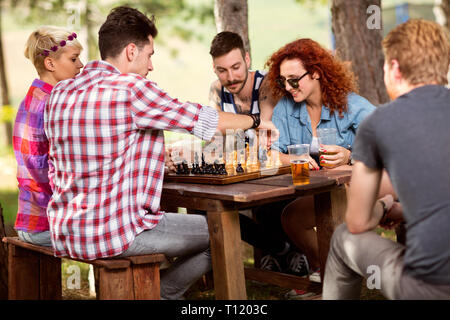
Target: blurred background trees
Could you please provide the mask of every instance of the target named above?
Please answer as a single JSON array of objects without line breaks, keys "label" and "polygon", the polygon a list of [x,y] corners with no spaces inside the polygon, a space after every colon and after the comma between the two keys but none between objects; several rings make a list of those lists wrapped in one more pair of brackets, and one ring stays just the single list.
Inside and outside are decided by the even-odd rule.
[{"label": "blurred background trees", "polygon": [[[193,73],[186,68],[188,63],[197,63],[196,59],[201,56],[196,50],[208,51],[210,41],[216,32],[228,30],[241,34],[252,58],[252,66],[262,70],[265,61],[271,53],[286,43],[300,37],[311,37],[335,52],[344,60],[349,62],[359,81],[360,93],[375,104],[386,102],[387,98],[382,78],[382,57],[380,41],[389,29],[409,18],[422,17],[433,20],[438,20],[450,31],[450,0],[287,0],[140,0],[136,1],[90,0],[75,1],[71,0],[0,0],[0,146],[11,145],[11,136],[12,124],[18,104],[26,92],[17,92],[17,73],[26,67],[7,64],[10,46],[4,42],[5,27],[9,33],[11,21],[20,28],[33,29],[38,26],[48,24],[63,26],[81,33],[85,48],[85,56],[87,61],[99,58],[97,43],[97,31],[111,8],[118,5],[128,4],[141,10],[155,15],[160,34],[155,41],[166,54],[164,58],[169,66],[166,75],[159,75],[158,67],[151,76],[159,79],[162,84],[174,85],[174,91],[186,86],[182,83],[183,73]],[[373,14],[366,11],[371,4],[383,8],[380,28],[371,29],[367,28],[367,21]],[[205,71],[211,64],[204,64],[205,56],[203,56],[197,67],[192,67],[201,77],[195,82],[200,86],[208,87],[209,83],[201,83],[207,79],[213,79],[214,75]],[[199,50],[195,43],[202,43],[203,48]],[[20,50],[14,55],[23,55]],[[186,57],[190,55],[196,56],[191,58]]]}]

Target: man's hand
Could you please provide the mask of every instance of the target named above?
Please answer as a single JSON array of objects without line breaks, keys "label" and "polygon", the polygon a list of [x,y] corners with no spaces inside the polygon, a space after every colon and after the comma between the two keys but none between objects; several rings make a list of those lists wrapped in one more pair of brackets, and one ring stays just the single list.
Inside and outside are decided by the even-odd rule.
[{"label": "man's hand", "polygon": [[165,153],[165,169],[166,169],[170,172],[175,172],[176,170],[175,163],[173,162],[172,155],[172,151],[173,151],[172,147],[167,147]]},{"label": "man's hand", "polygon": [[393,202],[393,203],[390,209],[387,213],[383,223],[380,223],[380,226],[386,229],[393,229],[398,225],[404,221],[403,216],[403,211],[402,204],[399,202]]},{"label": "man's hand", "polygon": [[271,134],[268,134],[267,145],[269,148],[279,137],[279,132],[278,130],[272,122],[273,121],[267,120],[265,120],[261,119],[260,124],[257,129],[266,129]]}]

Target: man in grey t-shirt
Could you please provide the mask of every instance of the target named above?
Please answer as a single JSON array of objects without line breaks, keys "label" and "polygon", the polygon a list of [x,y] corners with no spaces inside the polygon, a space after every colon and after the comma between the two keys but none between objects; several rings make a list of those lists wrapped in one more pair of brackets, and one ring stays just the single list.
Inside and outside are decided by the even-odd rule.
[{"label": "man in grey t-shirt", "polygon": [[[450,59],[450,47],[444,31],[439,25],[429,21],[413,19],[394,28],[383,41],[385,57],[384,80],[392,102],[380,107],[361,124],[354,143],[353,156],[355,163],[348,198],[348,205],[344,224],[337,228],[333,237],[326,266],[323,293],[323,299],[346,299],[359,298],[362,277],[366,277],[368,288],[378,288],[388,299],[450,299],[450,154],[450,133],[448,126],[450,115],[450,90],[445,87]],[[406,246],[377,235],[373,230],[378,224],[387,225],[388,221],[399,221],[403,219],[406,223]],[[383,167],[387,170],[400,202],[375,200]]]}]

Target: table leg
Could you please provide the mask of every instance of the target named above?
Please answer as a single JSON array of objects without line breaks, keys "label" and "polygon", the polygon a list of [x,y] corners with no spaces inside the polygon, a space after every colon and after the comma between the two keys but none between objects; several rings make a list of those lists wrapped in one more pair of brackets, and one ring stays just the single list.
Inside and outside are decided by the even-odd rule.
[{"label": "table leg", "polygon": [[343,222],[346,208],[346,190],[344,186],[339,186],[331,191],[323,193],[317,194],[314,196],[317,233],[321,274],[322,281],[324,276],[326,262],[330,246],[331,238],[336,227]]},{"label": "table leg", "polygon": [[237,209],[229,211],[208,211],[207,214],[211,245],[212,266],[216,299],[221,300],[243,300],[247,299],[245,282],[244,269],[241,253],[241,240],[238,213]]}]

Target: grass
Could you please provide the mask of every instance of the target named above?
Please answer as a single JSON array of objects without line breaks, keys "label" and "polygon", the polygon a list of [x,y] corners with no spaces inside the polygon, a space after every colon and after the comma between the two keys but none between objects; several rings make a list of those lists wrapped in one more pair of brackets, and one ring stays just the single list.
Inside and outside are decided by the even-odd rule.
[{"label": "grass", "polygon": [[[62,264],[63,294],[63,299],[68,300],[90,300],[96,298],[89,295],[89,285],[88,281],[89,265],[82,263],[69,260],[63,259]],[[247,300],[286,300],[285,294],[292,289],[270,285],[249,280],[246,280],[247,296]],[[212,282],[203,279],[194,284],[184,295],[187,300],[214,300],[215,298]],[[361,293],[360,300],[385,300],[380,291],[375,289],[371,290],[363,285]],[[80,285],[80,289],[68,289],[68,281],[70,285],[70,277],[74,271],[67,269],[72,265],[79,267],[81,278]],[[252,247],[242,241],[242,246],[245,266],[252,266],[253,254]],[[365,283],[363,279],[363,284]]]}]

